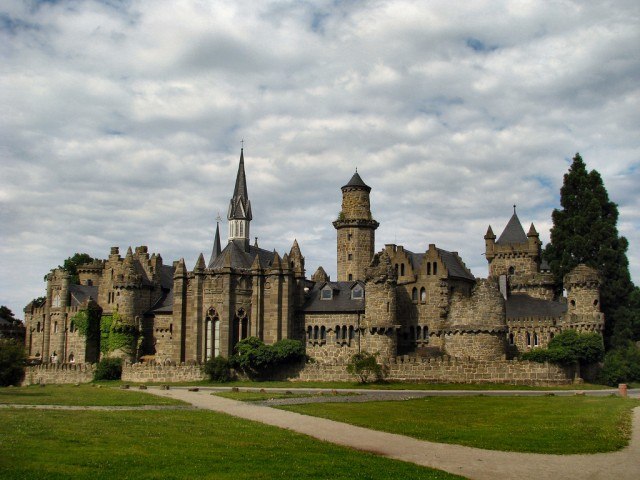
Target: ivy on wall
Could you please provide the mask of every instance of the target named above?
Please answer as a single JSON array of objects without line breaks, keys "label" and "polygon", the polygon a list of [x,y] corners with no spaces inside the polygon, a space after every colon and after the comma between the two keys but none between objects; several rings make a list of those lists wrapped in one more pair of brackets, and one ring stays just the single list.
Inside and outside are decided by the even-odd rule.
[{"label": "ivy on wall", "polygon": [[76,330],[89,341],[94,341],[98,339],[99,335],[99,329],[101,310],[96,304],[89,304],[88,308],[81,310],[72,317],[71,321]]},{"label": "ivy on wall", "polygon": [[119,314],[116,309],[111,315],[102,315],[100,322],[100,350],[103,355],[106,355],[117,350],[121,350],[128,355],[135,355],[142,338],[137,327],[123,323]]}]

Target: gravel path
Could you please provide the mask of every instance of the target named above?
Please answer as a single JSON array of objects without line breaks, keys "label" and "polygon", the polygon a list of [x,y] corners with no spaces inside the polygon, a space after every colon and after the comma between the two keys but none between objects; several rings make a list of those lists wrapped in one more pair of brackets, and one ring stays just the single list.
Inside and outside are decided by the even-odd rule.
[{"label": "gravel path", "polygon": [[14,404],[0,404],[0,409],[25,409],[48,410],[97,411],[136,411],[159,410],[192,410],[197,408],[190,405],[151,405],[129,406],[84,406],[62,405],[36,405]]},{"label": "gravel path", "polygon": [[[638,480],[640,476],[640,407],[634,410],[633,430],[630,445],[621,451],[603,454],[581,455],[547,455],[485,450],[457,445],[443,444],[419,440],[400,435],[377,431],[334,421],[271,408],[266,406],[232,400],[213,395],[209,389],[196,392],[181,389],[161,390],[153,388],[147,391],[156,395],[183,400],[199,408],[212,410],[298,432],[318,439],[396,459],[443,470],[477,480],[513,479],[532,480],[556,479],[579,480]],[[475,395],[494,395],[496,391],[474,391]],[[344,396],[339,398],[350,399],[355,397]],[[404,391],[403,393],[416,394],[420,393]],[[457,393],[448,391],[449,396]],[[518,394],[511,390],[510,395]]]}]

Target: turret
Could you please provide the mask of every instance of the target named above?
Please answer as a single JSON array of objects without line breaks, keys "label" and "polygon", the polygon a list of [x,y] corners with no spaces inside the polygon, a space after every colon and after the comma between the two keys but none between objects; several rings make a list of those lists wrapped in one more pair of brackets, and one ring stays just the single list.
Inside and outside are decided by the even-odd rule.
[{"label": "turret", "polygon": [[214,241],[211,256],[208,264],[209,268],[212,268],[214,263],[216,259],[221,253],[221,247],[219,229],[219,223],[220,222],[216,221],[216,229],[214,237]]},{"label": "turret", "polygon": [[371,187],[366,185],[356,170],[350,181],[342,187],[342,207],[338,219],[332,223],[337,231],[337,265],[338,281],[347,281],[364,280],[365,270],[373,258],[375,246],[375,231],[380,224],[372,218],[370,207],[370,195]]},{"label": "turret", "polygon": [[233,196],[230,201],[227,217],[229,221],[229,242],[234,241],[238,241],[244,250],[248,251],[249,246],[250,224],[252,218],[251,203],[248,196],[244,166],[244,162],[243,149],[241,149],[240,159],[234,191]]},{"label": "turret", "polygon": [[566,275],[563,280],[563,285],[566,291],[568,306],[564,327],[576,329],[580,331],[596,331],[601,332],[604,327],[604,316],[601,312],[600,307],[600,293],[599,289],[601,281],[596,270],[584,264],[579,264]]}]

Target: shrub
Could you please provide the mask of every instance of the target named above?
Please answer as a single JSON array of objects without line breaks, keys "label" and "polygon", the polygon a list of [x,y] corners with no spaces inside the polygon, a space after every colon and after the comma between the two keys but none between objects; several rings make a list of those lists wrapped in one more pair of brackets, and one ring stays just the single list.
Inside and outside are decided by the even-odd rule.
[{"label": "shrub", "polygon": [[304,345],[300,341],[288,339],[282,340],[270,346],[263,343],[264,342],[256,337],[249,337],[238,342],[235,347],[235,353],[229,360],[230,366],[244,373],[253,378],[265,378],[272,374],[274,370],[285,365],[290,364],[305,358],[305,350]]},{"label": "shrub", "polygon": [[210,380],[214,382],[220,382],[220,383],[229,381],[231,378],[231,374],[229,361],[224,357],[218,357],[209,359],[205,364],[204,368],[204,372],[208,375]]},{"label": "shrub", "polygon": [[19,385],[25,377],[25,362],[26,358],[24,348],[22,344],[10,339],[0,339],[0,386]]},{"label": "shrub", "polygon": [[122,373],[122,359],[118,358],[103,358],[97,365],[96,370],[94,376],[94,380],[117,380],[121,379]]},{"label": "shrub", "polygon": [[612,386],[622,383],[633,381],[640,381],[640,350],[634,345],[630,345],[626,347],[616,348],[608,352],[605,357],[603,366],[597,379],[602,383]]},{"label": "shrub", "polygon": [[582,365],[588,365],[602,360],[604,353],[604,346],[602,338],[598,333],[579,333],[574,330],[566,330],[557,335],[550,341],[547,349],[535,349],[524,353],[519,357],[523,360],[528,360],[542,363],[549,362],[564,365],[570,365],[578,363]]},{"label": "shrub", "polygon": [[367,383],[372,376],[377,382],[384,379],[384,371],[382,366],[377,363],[377,354],[371,354],[365,351],[363,351],[353,355],[346,367],[347,372],[358,377],[358,380],[362,383]]}]

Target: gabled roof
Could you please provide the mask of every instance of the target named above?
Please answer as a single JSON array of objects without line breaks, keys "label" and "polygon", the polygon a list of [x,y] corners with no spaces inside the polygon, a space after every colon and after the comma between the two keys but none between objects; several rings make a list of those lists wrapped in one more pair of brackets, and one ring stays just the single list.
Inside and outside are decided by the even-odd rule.
[{"label": "gabled roof", "polygon": [[508,296],[506,303],[506,315],[507,319],[530,317],[561,317],[567,310],[567,304],[564,302],[545,300],[532,297],[526,294],[515,293]]},{"label": "gabled roof", "polygon": [[496,243],[501,245],[512,244],[527,243],[527,236],[517,215],[514,208],[514,212],[508,223],[502,233],[498,239]]},{"label": "gabled roof", "polygon": [[[323,312],[364,312],[365,306],[365,302],[364,297],[359,299],[351,299],[351,290],[357,285],[364,286],[363,282],[351,281],[346,282],[325,282],[317,283],[312,287],[307,294],[307,299],[303,308],[306,313]],[[321,290],[326,286],[330,286],[333,291],[333,297],[330,299],[321,300]]]},{"label": "gabled roof", "polygon": [[230,267],[238,269],[250,269],[257,255],[262,268],[269,267],[273,261],[275,253],[249,244],[247,252],[242,248],[244,243],[240,241],[230,241],[227,245],[211,264],[207,268],[215,269],[227,266],[227,257],[230,256]]},{"label": "gabled roof", "polygon": [[79,306],[88,300],[89,296],[96,302],[98,298],[98,286],[92,286],[71,284],[69,288],[70,294],[70,306]]},{"label": "gabled roof", "polygon": [[[438,248],[436,249],[448,272],[450,277],[454,277],[471,280],[475,280],[475,278],[462,262],[460,258],[457,254]],[[415,253],[404,249],[411,263],[414,270],[418,269],[422,262],[425,254],[423,253]]]}]

